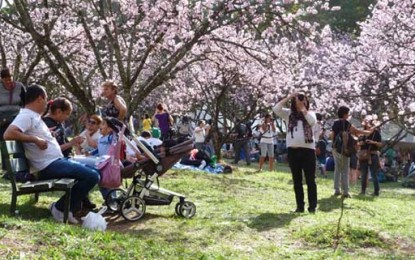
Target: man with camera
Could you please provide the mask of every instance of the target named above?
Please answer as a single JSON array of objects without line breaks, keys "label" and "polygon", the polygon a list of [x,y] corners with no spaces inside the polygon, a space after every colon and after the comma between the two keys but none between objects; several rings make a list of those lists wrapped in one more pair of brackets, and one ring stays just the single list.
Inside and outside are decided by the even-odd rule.
[{"label": "man with camera", "polygon": [[238,119],[236,121],[235,132],[231,135],[235,138],[233,143],[235,154],[233,164],[238,164],[240,157],[241,150],[243,150],[245,154],[245,159],[248,166],[251,164],[250,156],[250,152],[249,141],[252,135],[252,132],[248,124],[242,122],[242,120]]}]

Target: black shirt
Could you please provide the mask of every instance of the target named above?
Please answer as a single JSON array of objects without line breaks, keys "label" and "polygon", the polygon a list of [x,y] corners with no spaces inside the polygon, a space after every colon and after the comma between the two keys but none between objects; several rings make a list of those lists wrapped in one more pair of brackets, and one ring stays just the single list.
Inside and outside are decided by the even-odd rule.
[{"label": "black shirt", "polygon": [[367,139],[368,140],[371,140],[377,142],[381,142],[382,140],[381,135],[379,130],[374,130],[374,132],[368,136],[364,136],[359,140],[361,141],[365,144],[361,145],[361,147],[362,150],[368,150],[370,146],[370,150],[372,151],[376,151],[380,149],[379,148],[377,145],[371,144],[372,145],[366,144]]},{"label": "black shirt", "polygon": [[[51,131],[55,132],[55,135],[54,135],[59,145],[61,145],[69,142],[70,141],[66,138],[64,128],[62,124],[49,117],[44,117],[43,120],[48,127],[49,128],[51,128],[56,127]],[[72,152],[72,148],[69,148],[61,152],[64,154],[64,157],[69,157],[71,152]]]},{"label": "black shirt", "polygon": [[347,120],[343,119],[340,119],[335,121],[332,127],[332,130],[334,134],[333,136],[334,140],[333,138],[334,141],[336,137],[340,132],[345,131],[349,132],[351,125]]}]

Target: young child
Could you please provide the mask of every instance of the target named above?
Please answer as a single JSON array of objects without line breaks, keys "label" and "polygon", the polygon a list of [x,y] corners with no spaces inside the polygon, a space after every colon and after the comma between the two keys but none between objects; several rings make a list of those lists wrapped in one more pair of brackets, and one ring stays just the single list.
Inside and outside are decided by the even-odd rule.
[{"label": "young child", "polygon": [[[111,117],[105,117],[102,121],[100,127],[100,136],[97,145],[97,149],[93,150],[89,155],[87,152],[87,158],[83,158],[79,160],[79,161],[91,166],[96,167],[99,163],[103,161],[108,157],[108,153],[110,148],[113,143],[118,137],[118,133],[121,129],[123,125],[122,122],[115,118]],[[100,186],[100,191],[104,200],[105,200],[111,189]],[[122,162],[124,167],[132,163],[128,161],[124,160]],[[128,135],[128,131],[126,129],[125,134]],[[120,152],[125,153],[125,150]],[[141,155],[135,155],[138,157]]]}]

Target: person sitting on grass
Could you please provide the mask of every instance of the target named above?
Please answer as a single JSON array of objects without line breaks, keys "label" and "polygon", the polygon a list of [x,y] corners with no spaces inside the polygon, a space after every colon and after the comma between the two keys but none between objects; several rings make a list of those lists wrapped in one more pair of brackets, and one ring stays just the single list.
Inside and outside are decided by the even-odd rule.
[{"label": "person sitting on grass", "polygon": [[[70,211],[68,217],[68,221],[73,224],[80,223],[72,214],[80,210],[82,201],[94,187],[98,182],[100,178],[98,171],[74,161],[64,158],[60,146],[40,116],[44,113],[47,103],[47,94],[45,90],[42,86],[34,84],[28,87],[25,96],[26,104],[4,133],[4,140],[15,140],[23,142],[25,153],[32,167],[39,171],[38,179],[43,180],[61,178],[72,178],[76,180],[76,183],[72,189],[72,194],[70,202]],[[50,208],[53,218],[59,222],[63,222],[63,213],[65,196],[63,196],[56,202],[51,204]]]}]

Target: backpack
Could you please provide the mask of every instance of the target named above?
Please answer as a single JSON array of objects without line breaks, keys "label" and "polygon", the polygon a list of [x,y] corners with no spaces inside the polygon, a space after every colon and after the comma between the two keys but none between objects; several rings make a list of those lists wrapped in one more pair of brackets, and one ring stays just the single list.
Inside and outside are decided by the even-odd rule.
[{"label": "backpack", "polygon": [[348,129],[345,129],[345,124],[343,120],[343,130],[338,133],[335,138],[334,143],[334,147],[338,153],[343,155],[347,157],[349,157],[357,152],[355,145],[356,145],[356,141],[349,131],[350,129],[350,125]]},{"label": "backpack", "polygon": [[239,138],[243,138],[248,136],[248,127],[247,125],[243,123],[239,123],[236,128],[237,137]]}]

